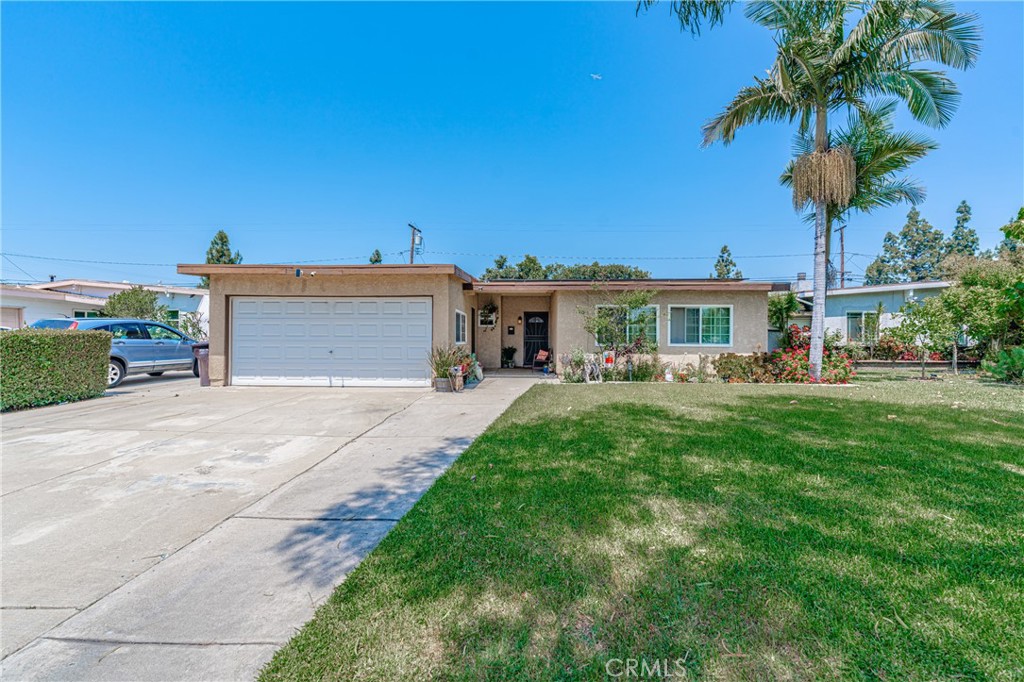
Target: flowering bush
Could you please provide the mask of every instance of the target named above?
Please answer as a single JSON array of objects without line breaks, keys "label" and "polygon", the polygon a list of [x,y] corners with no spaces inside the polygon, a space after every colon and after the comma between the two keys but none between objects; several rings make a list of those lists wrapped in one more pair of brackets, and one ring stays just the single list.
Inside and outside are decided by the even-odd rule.
[{"label": "flowering bush", "polygon": [[[804,347],[795,347],[784,350],[778,350],[772,353],[768,360],[770,370],[777,381],[785,383],[815,383],[811,378],[809,372],[809,350]],[[824,351],[820,381],[816,383],[835,384],[845,384],[855,375],[853,368],[853,362],[846,353],[833,350]]]},{"label": "flowering bush", "polygon": [[[902,359],[901,356],[909,349],[906,345],[888,333],[883,333],[878,340],[873,349],[873,354],[877,359],[884,360],[893,360]],[[909,359],[916,359],[916,354],[915,356]]]}]

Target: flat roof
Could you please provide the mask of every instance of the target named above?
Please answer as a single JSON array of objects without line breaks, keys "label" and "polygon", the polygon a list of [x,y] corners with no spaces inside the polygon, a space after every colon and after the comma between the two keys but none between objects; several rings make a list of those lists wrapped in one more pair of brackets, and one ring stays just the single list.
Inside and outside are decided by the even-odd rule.
[{"label": "flat roof", "polygon": [[[899,291],[911,291],[917,289],[931,289],[946,288],[952,285],[946,281],[927,280],[929,281],[921,281],[879,285],[864,285],[855,287],[829,288],[827,292],[827,298],[839,295],[849,295],[869,293],[887,293]],[[813,298],[813,291],[797,293],[808,298]]]},{"label": "flat roof", "polygon": [[101,280],[81,279],[67,279],[50,282],[43,282],[26,285],[31,288],[41,290],[61,290],[65,288],[81,287],[106,288],[120,290],[125,290],[135,287],[141,287],[148,290],[158,292],[178,293],[190,295],[201,294],[207,294],[209,290],[201,288],[189,288],[171,285],[105,281]]},{"label": "flat roof", "polygon": [[460,268],[452,264],[376,264],[342,265],[290,264],[179,264],[176,271],[180,274],[204,276],[216,275],[251,275],[294,276],[296,269],[301,270],[303,274],[315,273],[322,276],[383,275],[445,275],[452,276],[467,282],[475,282],[474,278]]},{"label": "flat roof", "polygon": [[642,290],[677,291],[765,291],[788,290],[788,283],[754,282],[747,280],[726,279],[645,279],[623,280],[520,280],[480,281],[473,283],[473,290],[488,293],[553,293],[559,291],[619,291]]}]

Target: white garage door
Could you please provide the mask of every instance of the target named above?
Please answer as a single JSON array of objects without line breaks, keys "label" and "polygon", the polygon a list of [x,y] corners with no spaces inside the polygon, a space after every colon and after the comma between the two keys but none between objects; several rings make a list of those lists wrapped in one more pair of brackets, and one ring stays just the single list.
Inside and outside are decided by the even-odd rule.
[{"label": "white garage door", "polygon": [[430,297],[392,298],[350,298],[234,297],[232,301],[231,383],[235,385],[352,386],[430,386],[428,356],[431,348],[432,306]]}]

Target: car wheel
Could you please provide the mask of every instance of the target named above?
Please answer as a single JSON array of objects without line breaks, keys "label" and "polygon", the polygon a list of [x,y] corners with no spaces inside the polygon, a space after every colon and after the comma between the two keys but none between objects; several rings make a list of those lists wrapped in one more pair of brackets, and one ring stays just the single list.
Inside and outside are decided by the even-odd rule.
[{"label": "car wheel", "polygon": [[194,360],[193,364],[192,371],[195,377],[199,377],[200,373],[198,364],[198,360]]},{"label": "car wheel", "polygon": [[161,371],[162,372],[152,372],[148,373],[149,376],[156,377],[162,376],[165,373]]},{"label": "car wheel", "polygon": [[125,370],[124,366],[119,360],[111,359],[108,366],[108,388],[113,388],[118,386],[123,381],[125,374]]}]

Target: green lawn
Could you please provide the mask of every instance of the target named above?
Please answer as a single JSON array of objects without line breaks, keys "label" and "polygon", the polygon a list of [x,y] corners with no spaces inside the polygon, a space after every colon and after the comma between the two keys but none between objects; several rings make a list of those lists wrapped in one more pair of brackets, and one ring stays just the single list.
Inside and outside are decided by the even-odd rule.
[{"label": "green lawn", "polygon": [[617,659],[679,660],[689,679],[729,680],[842,679],[925,680],[1024,680],[1024,390],[951,378],[938,382],[893,381],[874,376],[848,387],[740,385],[540,385],[528,392],[465,453],[268,666],[262,679],[606,679],[606,664],[621,673]]}]

